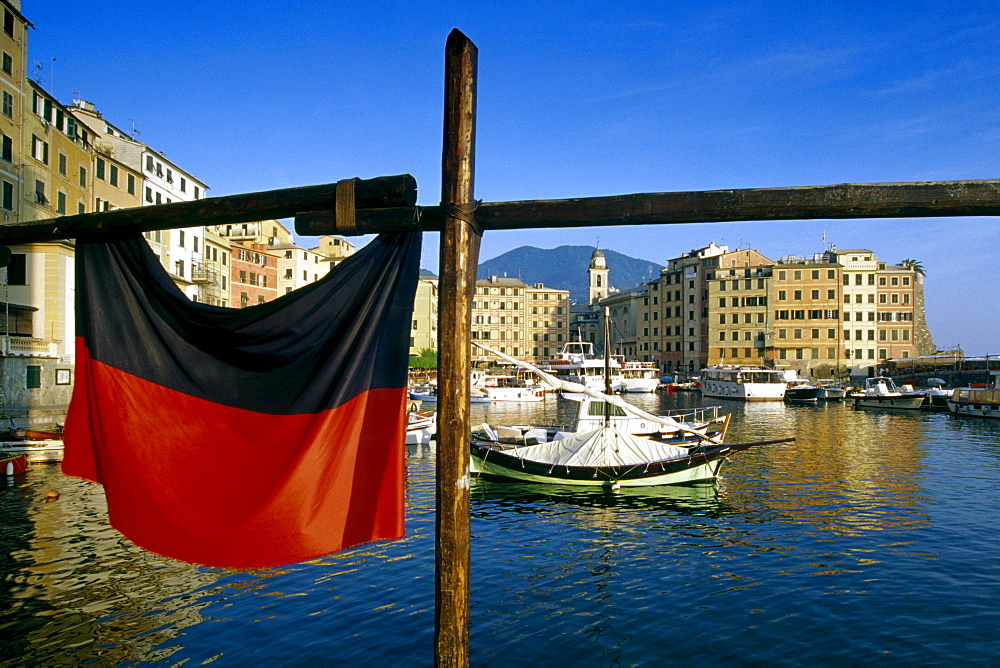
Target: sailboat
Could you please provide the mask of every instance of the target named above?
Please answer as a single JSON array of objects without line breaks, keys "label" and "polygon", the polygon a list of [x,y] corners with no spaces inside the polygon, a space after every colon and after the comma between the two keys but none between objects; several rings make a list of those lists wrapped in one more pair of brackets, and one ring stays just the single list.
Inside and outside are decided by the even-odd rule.
[{"label": "sailboat", "polygon": [[[562,392],[583,394],[588,399],[602,402],[605,418],[596,426],[589,422],[581,424],[576,432],[548,434],[539,430],[529,438],[504,438],[488,424],[471,438],[471,473],[480,476],[552,484],[603,487],[612,488],[693,483],[714,480],[727,456],[755,445],[784,442],[792,439],[730,445],[723,442],[729,422],[728,413],[722,421],[686,422],[667,416],[654,415],[628,403],[610,391],[608,379],[604,393],[584,385],[563,380],[474,341],[477,346],[490,353],[537,374],[543,383]],[[634,417],[656,426],[641,433],[633,433]]]}]

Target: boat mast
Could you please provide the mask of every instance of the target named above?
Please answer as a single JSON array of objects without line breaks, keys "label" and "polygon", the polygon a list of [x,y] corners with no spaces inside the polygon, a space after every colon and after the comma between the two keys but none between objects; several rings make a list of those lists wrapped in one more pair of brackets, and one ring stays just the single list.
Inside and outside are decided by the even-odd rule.
[{"label": "boat mast", "polygon": [[[603,311],[604,319],[604,372],[605,394],[612,395],[612,390],[610,372],[610,360],[608,352],[610,347],[610,337],[609,310],[606,306]],[[610,426],[610,402],[604,401],[604,425],[606,428]]]}]

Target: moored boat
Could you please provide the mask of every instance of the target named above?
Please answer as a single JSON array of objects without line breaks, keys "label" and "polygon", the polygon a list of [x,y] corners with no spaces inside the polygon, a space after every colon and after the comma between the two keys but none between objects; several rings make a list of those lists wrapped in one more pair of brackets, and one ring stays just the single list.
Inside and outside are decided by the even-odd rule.
[{"label": "moored boat", "polygon": [[517,375],[485,375],[472,389],[484,393],[488,396],[491,402],[536,402],[545,400],[545,390],[535,382],[530,382]]},{"label": "moored boat", "polygon": [[608,369],[612,390],[617,390],[621,383],[621,366],[616,359],[597,355],[593,343],[586,341],[572,341],[564,343],[562,350],[549,359],[544,365],[550,372],[561,380],[600,390],[605,388],[605,365]]},{"label": "moored boat", "polygon": [[[510,432],[503,436],[487,424],[471,439],[470,470],[475,475],[548,484],[606,487],[614,489],[622,487],[696,483],[715,479],[727,455],[759,443],[728,445],[723,442],[729,422],[728,413],[720,424],[716,421],[698,424],[682,422],[668,416],[656,416],[627,403],[619,396],[605,393],[560,379],[476,343],[480,347],[537,373],[543,382],[566,392],[583,394],[590,399],[599,401],[602,414],[596,427],[578,420],[577,431],[551,434],[540,429],[531,434]],[[629,433],[636,430],[631,418],[644,418],[655,431],[644,435]],[[617,415],[613,408],[621,409],[622,415]]]},{"label": "moored boat", "polygon": [[1000,418],[1000,389],[995,388],[978,388],[967,387],[954,389],[952,395],[948,400],[948,409],[956,415],[962,415],[989,418]]},{"label": "moored boat", "polygon": [[702,370],[701,374],[700,385],[703,396],[748,401],[781,401],[785,396],[787,381],[784,372],[776,369],[770,369],[757,366],[727,365],[717,365]]},{"label": "moored boat", "polygon": [[24,455],[28,463],[59,462],[63,460],[64,450],[64,442],[60,439],[13,440],[0,441],[0,457]]},{"label": "moored boat", "polygon": [[819,381],[817,384],[823,389],[823,393],[820,399],[827,401],[841,401],[845,399],[848,390],[832,381]]},{"label": "moored boat", "polygon": [[852,395],[855,408],[879,408],[886,409],[919,410],[924,400],[923,393],[917,392],[900,390],[890,377],[879,376],[866,379],[864,389]]},{"label": "moored boat", "polygon": [[823,396],[825,391],[822,387],[811,384],[805,381],[789,382],[786,388],[784,397],[785,401],[792,403],[815,403]]},{"label": "moored boat", "polygon": [[656,391],[659,386],[658,369],[653,362],[631,361],[625,361],[621,370],[621,378],[619,391],[623,393],[651,393]]},{"label": "moored boat", "polygon": [[436,411],[421,411],[412,406],[408,413],[405,440],[406,445],[426,444],[436,436],[437,426],[437,416]]}]

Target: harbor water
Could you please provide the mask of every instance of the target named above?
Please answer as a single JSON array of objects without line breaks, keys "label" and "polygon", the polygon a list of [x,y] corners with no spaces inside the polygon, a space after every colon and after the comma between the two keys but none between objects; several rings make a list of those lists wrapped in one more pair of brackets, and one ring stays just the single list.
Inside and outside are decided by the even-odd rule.
[{"label": "harbor water", "polygon": [[[718,403],[734,412],[728,443],[796,437],[791,443],[757,447],[734,455],[716,484],[687,487],[627,488],[617,492],[476,480],[472,487],[471,663],[480,666],[752,665],[997,665],[1000,644],[1000,422],[930,413],[863,411],[839,403],[796,407],[779,403],[740,404],[681,394],[629,398],[648,410]],[[57,465],[36,465],[25,475],[0,481],[0,665],[274,664],[279,665],[432,665],[434,628],[434,450],[428,446],[408,447],[407,536],[400,541],[379,543],[282,568],[236,571],[191,566],[143,552],[108,527],[101,487],[61,476]],[[575,404],[553,397],[540,404],[473,407],[474,420],[504,423],[569,419]]]}]

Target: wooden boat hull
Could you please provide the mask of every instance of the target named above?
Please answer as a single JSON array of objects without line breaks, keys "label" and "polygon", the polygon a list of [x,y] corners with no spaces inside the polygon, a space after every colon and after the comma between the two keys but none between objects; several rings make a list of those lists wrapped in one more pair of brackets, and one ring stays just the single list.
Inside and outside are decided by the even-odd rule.
[{"label": "wooden boat hull", "polygon": [[698,453],[687,459],[619,467],[592,467],[553,465],[534,462],[485,447],[478,447],[473,443],[471,455],[471,472],[475,475],[548,484],[599,487],[610,487],[616,485],[623,487],[686,484],[712,480],[716,478],[726,455],[733,451],[728,446],[704,453]]}]

